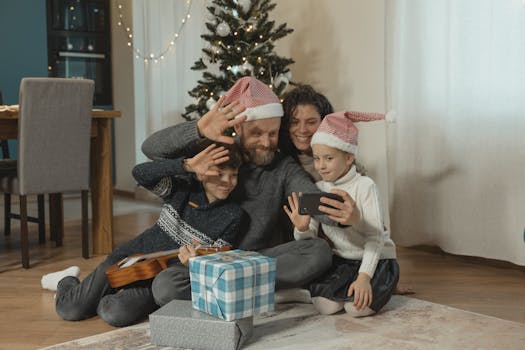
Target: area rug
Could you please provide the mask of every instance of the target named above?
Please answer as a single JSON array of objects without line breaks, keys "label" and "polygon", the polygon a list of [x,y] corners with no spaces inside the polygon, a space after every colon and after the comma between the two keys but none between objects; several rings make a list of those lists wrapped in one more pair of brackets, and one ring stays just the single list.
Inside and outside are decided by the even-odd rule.
[{"label": "area rug", "polygon": [[[355,319],[343,313],[330,316],[320,316],[310,304],[278,304],[275,313],[255,318],[253,335],[243,348],[247,350],[290,349],[327,349],[350,350],[389,349],[445,349],[449,350],[490,349],[525,349],[525,324],[509,321],[403,296],[394,296],[379,314],[371,317]],[[150,342],[150,331],[148,322],[137,325],[44,348],[48,350],[95,349],[99,350],[132,349],[146,350],[171,349],[175,348],[154,346]]]}]

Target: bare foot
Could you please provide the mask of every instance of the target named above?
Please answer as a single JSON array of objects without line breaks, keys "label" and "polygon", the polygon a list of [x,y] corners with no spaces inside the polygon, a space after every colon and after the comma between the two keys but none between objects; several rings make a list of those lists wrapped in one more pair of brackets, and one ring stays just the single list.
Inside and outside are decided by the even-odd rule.
[{"label": "bare foot", "polygon": [[403,284],[398,284],[395,289],[393,293],[393,294],[398,295],[408,295],[415,294],[415,291],[411,288],[413,287],[402,285]]}]

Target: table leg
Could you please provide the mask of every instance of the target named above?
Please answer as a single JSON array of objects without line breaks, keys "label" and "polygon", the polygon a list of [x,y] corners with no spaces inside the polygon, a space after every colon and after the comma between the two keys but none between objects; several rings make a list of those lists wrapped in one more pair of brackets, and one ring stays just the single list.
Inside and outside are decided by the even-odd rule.
[{"label": "table leg", "polygon": [[110,119],[98,119],[96,127],[97,136],[92,138],[91,149],[91,171],[92,215],[93,249],[94,254],[105,254],[110,253],[113,249],[113,207],[112,164],[111,126]]}]

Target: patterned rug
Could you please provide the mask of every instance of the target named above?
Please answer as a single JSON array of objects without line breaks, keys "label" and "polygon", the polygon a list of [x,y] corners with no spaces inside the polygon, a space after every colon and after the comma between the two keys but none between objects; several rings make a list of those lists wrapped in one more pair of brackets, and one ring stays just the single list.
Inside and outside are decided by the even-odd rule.
[{"label": "patterned rug", "polygon": [[[359,319],[355,319],[343,313],[330,316],[317,315],[312,305],[302,304],[279,304],[274,314],[255,318],[254,331],[252,338],[242,348],[247,350],[290,349],[336,349],[340,350],[397,349],[434,349],[461,350],[500,349],[511,350],[525,349],[525,324],[500,319],[403,296],[394,296],[378,315]],[[152,350],[174,348],[151,346],[149,322],[44,348],[48,350],[94,349],[101,350],[129,349]]]}]

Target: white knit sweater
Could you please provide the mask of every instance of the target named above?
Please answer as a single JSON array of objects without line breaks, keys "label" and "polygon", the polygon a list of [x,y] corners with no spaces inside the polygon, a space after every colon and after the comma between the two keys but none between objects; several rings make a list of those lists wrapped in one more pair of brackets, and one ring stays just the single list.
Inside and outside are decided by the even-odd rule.
[{"label": "white knit sweater", "polygon": [[[389,231],[385,229],[377,185],[369,177],[358,174],[354,164],[346,175],[333,182],[318,181],[317,185],[322,191],[330,192],[334,188],[346,191],[356,203],[356,207],[360,214],[360,219],[357,224],[347,227],[340,227],[323,225],[323,231],[334,243],[334,253],[343,258],[362,261],[359,272],[363,272],[373,277],[379,259],[396,259],[395,243],[390,239]],[[312,217],[308,231],[301,232],[294,229],[294,236],[296,240],[316,237],[319,223]]]}]

